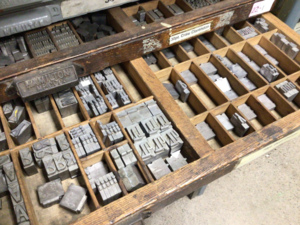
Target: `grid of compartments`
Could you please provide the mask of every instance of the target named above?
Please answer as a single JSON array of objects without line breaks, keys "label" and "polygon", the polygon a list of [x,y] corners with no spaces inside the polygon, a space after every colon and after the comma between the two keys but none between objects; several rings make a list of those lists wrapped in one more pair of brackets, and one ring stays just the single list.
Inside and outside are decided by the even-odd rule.
[{"label": "grid of compartments", "polygon": [[[114,109],[107,96],[106,90],[99,84],[96,74],[89,75],[92,82],[107,106],[107,111],[99,116],[91,115],[86,108],[79,92],[74,86],[70,91],[78,103],[75,114],[63,116],[53,95],[49,95],[49,111],[38,113],[34,103],[16,100],[11,107],[11,112],[15,112],[15,107],[23,108],[23,113],[21,118],[31,123],[32,134],[25,144],[18,144],[10,135],[12,129],[11,122],[4,106],[0,106],[1,129],[6,137],[4,151],[0,153],[0,156],[9,155],[13,162],[20,187],[28,213],[29,218],[41,224],[49,224],[59,221],[70,223],[94,210],[107,204],[93,189],[85,170],[100,162],[106,166],[108,172],[112,172],[115,176],[121,191],[119,197],[130,194],[118,171],[119,169],[112,152],[122,146],[128,145],[136,159],[134,166],[141,176],[141,184],[146,185],[155,181],[156,177],[148,167],[149,161],[144,160],[127,129],[118,116],[120,112],[149,101],[155,100],[147,86],[131,63],[125,63],[111,67],[117,81],[121,84],[131,103]],[[154,72],[158,80],[167,86],[171,84],[175,87],[177,82],[181,83],[190,93],[187,98],[180,96],[175,100],[190,120],[191,124],[196,126],[203,122],[207,123],[211,136],[207,140],[212,149],[217,150],[241,138],[234,129],[228,129],[217,117],[223,113],[230,119],[236,112],[244,118],[249,127],[244,136],[259,130],[268,125],[298,110],[300,106],[299,94],[291,101],[287,100],[276,86],[284,81],[288,81],[295,85],[298,91],[300,87],[299,56],[292,59],[280,48],[271,41],[272,37],[275,33],[284,33],[269,23],[269,31],[262,33],[253,26],[255,19],[248,21],[226,27],[222,30],[205,34],[200,38],[193,38],[186,43],[182,43],[171,47],[169,49],[153,53],[155,60],[155,63],[152,56],[144,56],[145,60],[150,64],[148,70]],[[78,175],[75,179],[67,178],[61,182],[65,192],[71,183],[87,189],[87,202],[82,209],[82,213],[77,215],[56,205],[46,209],[40,205],[36,191],[38,186],[48,181],[44,169],[38,168],[37,173],[28,177],[23,169],[19,151],[28,147],[33,152],[32,146],[41,140],[57,137],[62,134],[66,137],[78,166]],[[101,149],[87,156],[79,157],[72,137],[68,131],[86,125],[90,126]],[[220,77],[227,79],[237,97],[232,100],[224,93],[204,71],[200,65],[208,62],[212,63],[217,70]],[[251,90],[223,64],[220,57],[227,57],[233,64],[238,63],[247,73],[247,78],[256,86],[255,90]],[[260,67],[266,63],[272,64],[279,74],[276,80],[269,82],[242,57],[239,52],[243,53]],[[117,143],[112,145],[106,142],[98,121],[104,126],[114,121],[120,128],[123,138]],[[13,210],[13,206],[9,199],[9,194],[2,198],[4,214],[10,216],[5,218],[8,224],[14,224],[16,219]],[[192,151],[185,137],[175,129],[184,142],[180,152],[189,163],[199,159]],[[252,27],[257,35],[246,40],[238,31],[246,27]],[[188,70],[194,74],[194,81],[188,82],[181,73]],[[243,113],[242,105],[248,105],[256,116],[252,117]],[[275,63],[257,49],[256,44],[261,47],[279,63]],[[271,102],[271,106],[261,103],[261,96],[267,97]],[[167,112],[164,112],[165,116],[172,122]],[[288,42],[293,40],[286,35]],[[158,107],[162,106],[157,101]],[[168,158],[164,155],[163,160]]]},{"label": "grid of compartments", "polygon": [[[297,53],[294,58],[290,56],[281,48],[274,43],[273,36],[282,33],[288,41],[294,43],[291,38],[266,20],[263,21],[267,29],[263,31],[255,22],[261,20],[262,16],[245,21],[189,40],[143,57],[151,69],[169,92],[176,102],[207,141],[211,148],[216,150],[266,126],[282,118],[299,109],[299,95],[290,101],[277,86],[285,81],[290,82],[295,92],[299,91],[299,62]],[[246,133],[242,135],[231,125],[222,120],[224,113],[229,121],[234,114],[238,113],[249,126]],[[260,68],[265,64],[271,64],[278,72],[278,76],[271,82],[260,73]],[[242,78],[237,76],[232,69],[226,63],[227,58],[234,65],[239,65],[243,70]],[[216,80],[226,78],[234,95],[226,93],[223,85],[216,84]],[[243,29],[254,33],[244,37],[238,32]],[[209,62],[213,67],[206,67]]]},{"label": "grid of compartments", "polygon": [[[98,116],[90,115],[83,103],[78,85],[68,91],[76,98],[78,105],[74,111],[65,117],[59,108],[59,104],[56,100],[56,94],[48,96],[48,101],[42,106],[47,109],[38,113],[39,107],[34,101],[24,103],[19,99],[3,104],[0,108],[0,114],[3,125],[7,149],[0,153],[0,157],[9,155],[13,162],[17,172],[19,182],[22,186],[22,192],[26,208],[35,210],[34,214],[27,209],[30,220],[36,218],[39,224],[52,224],[62,220],[64,224],[72,222],[90,212],[134,191],[185,165],[198,159],[191,156],[189,145],[177,130],[166,112],[162,112],[168,127],[171,127],[181,141],[181,145],[174,161],[179,157],[179,162],[173,168],[168,166],[165,160],[169,159],[172,155],[166,142],[162,143],[164,152],[150,159],[142,159],[142,151],[138,150],[139,146],[134,141],[129,131],[118,116],[120,112],[155,101],[149,89],[140,81],[140,77],[130,63],[125,63],[118,65],[112,66],[111,69],[118,82],[122,85],[124,91],[130,99],[130,103],[114,109],[107,97],[105,86],[99,82],[97,73],[87,76],[107,105],[107,111]],[[78,214],[63,208],[58,204],[47,207],[51,203],[42,203],[37,192],[39,186],[53,182],[58,176],[61,180],[61,185],[66,193],[71,184],[85,188],[87,192],[87,202]],[[77,174],[72,178],[66,174],[61,177],[57,168],[58,174],[50,175],[48,162],[40,161],[45,159],[48,153],[54,157],[55,153],[64,154],[65,150],[61,148],[57,138],[63,135],[66,139],[70,150],[73,154],[78,166],[77,170],[72,171]],[[88,172],[101,165],[107,170],[104,174],[113,174],[119,187],[119,193],[109,198],[107,193],[100,195],[99,185],[90,180],[90,176]],[[16,116],[21,120],[26,120],[31,123],[32,135],[25,143],[17,144],[11,136],[11,131],[14,129],[8,115],[4,114],[10,105],[10,115],[19,110],[24,110],[24,117]],[[90,127],[95,137],[95,143],[99,144],[99,150],[80,157],[72,131],[78,127]],[[103,139],[105,135],[99,123],[103,126],[114,123],[120,128],[122,138],[114,142]],[[133,168],[139,179],[139,183],[134,187],[125,186],[132,181],[123,181],[120,170],[128,167]],[[13,212],[13,207],[10,203],[9,194],[2,198],[3,206],[2,212],[11,216],[6,224],[14,224],[16,218]],[[32,158],[31,166],[36,167],[35,172],[29,176],[21,158],[22,151],[27,147]],[[52,139],[50,146],[57,145],[51,154],[46,149],[41,157],[35,150],[38,143]],[[166,172],[161,173],[154,168],[152,173],[148,165],[158,159],[162,159]],[[127,146],[130,150],[131,162],[126,161],[120,148]],[[113,151],[118,153],[124,163],[122,167],[114,157]],[[157,101],[156,110],[161,108]],[[149,143],[147,133],[145,140]],[[82,78],[83,84],[87,78]],[[150,149],[150,154],[156,153]],[[150,118],[156,118],[152,114]]]}]

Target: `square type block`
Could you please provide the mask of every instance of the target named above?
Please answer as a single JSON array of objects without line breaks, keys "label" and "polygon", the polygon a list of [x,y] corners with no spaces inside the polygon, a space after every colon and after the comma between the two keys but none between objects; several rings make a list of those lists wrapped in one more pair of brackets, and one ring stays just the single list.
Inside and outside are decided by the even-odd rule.
[{"label": "square type block", "polygon": [[38,186],[37,190],[39,199],[41,205],[45,208],[49,207],[60,202],[65,193],[62,186],[60,179],[56,179],[58,180],[51,181],[42,185]]}]

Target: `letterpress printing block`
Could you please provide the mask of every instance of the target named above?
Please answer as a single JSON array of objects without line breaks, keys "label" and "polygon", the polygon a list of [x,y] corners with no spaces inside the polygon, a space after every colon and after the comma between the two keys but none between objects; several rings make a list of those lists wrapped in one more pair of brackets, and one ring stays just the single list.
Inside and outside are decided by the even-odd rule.
[{"label": "letterpress printing block", "polygon": [[239,79],[241,83],[243,83],[246,88],[251,91],[257,89],[257,87],[251,80],[246,77]]},{"label": "letterpress printing block", "polygon": [[65,193],[61,183],[60,179],[59,179],[48,182],[42,185],[38,186],[37,190],[39,199],[41,205],[45,208],[49,207],[60,202]]},{"label": "letterpress printing block", "polygon": [[11,129],[13,129],[17,127],[23,120],[25,120],[26,117],[25,108],[21,106],[16,106],[13,111],[11,115],[8,119],[8,123],[9,123]]},{"label": "letterpress printing block", "polygon": [[240,65],[236,63],[237,64],[232,65],[231,72],[239,79],[246,77],[248,75],[247,73]]},{"label": "letterpress printing block", "polygon": [[158,158],[158,159],[154,161],[150,164],[147,165],[149,169],[153,175],[156,180],[157,180],[166,175],[172,172],[170,170],[167,165],[162,158]]},{"label": "letterpress printing block", "polygon": [[6,103],[3,105],[3,112],[7,120],[11,115],[12,115],[14,107],[13,108],[13,104],[11,101]]},{"label": "letterpress printing block", "polygon": [[54,162],[58,173],[61,180],[64,180],[70,177],[70,176],[66,160],[64,159],[63,154],[62,152],[59,152],[52,155],[53,157]]},{"label": "letterpress printing block", "polygon": [[177,4],[174,4],[166,6],[176,15],[183,14],[184,12]]},{"label": "letterpress printing block", "polygon": [[[142,103],[142,104],[137,105],[137,107],[138,111],[142,118],[142,120],[147,119],[151,117],[152,117],[152,113],[150,112],[150,108],[147,107],[147,105]],[[156,106],[153,106],[152,110],[154,110],[154,107]],[[148,107],[151,107],[151,103],[150,106]]]},{"label": "letterpress printing block", "polygon": [[188,84],[191,85],[196,84],[198,80],[194,74],[189,70],[184,70],[186,71],[183,71],[180,73],[181,75]]},{"label": "letterpress printing block", "polygon": [[3,165],[3,170],[6,178],[6,182],[8,186],[9,186],[14,183],[18,182],[17,179],[14,168],[13,163],[14,162],[10,162]]},{"label": "letterpress printing block", "polygon": [[170,149],[170,154],[180,150],[183,144],[183,142],[178,133],[173,129],[169,129],[169,130],[162,132],[161,134],[164,138],[166,141],[166,142]]},{"label": "letterpress printing block", "polygon": [[186,84],[180,80],[177,80],[175,87],[177,91],[178,91],[180,95],[180,99],[182,102],[186,102],[190,94],[190,93],[189,89],[188,89]]},{"label": "letterpress printing block", "polygon": [[55,138],[58,144],[58,146],[60,150],[61,151],[70,150],[70,147],[69,142],[68,142],[66,137],[65,134],[62,134],[55,137]]},{"label": "letterpress printing block", "polygon": [[116,114],[120,121],[123,127],[126,128],[128,126],[132,125],[132,122],[129,117],[126,111],[124,110],[122,111],[121,111],[117,113]]},{"label": "letterpress printing block", "polygon": [[34,174],[38,173],[36,166],[35,166],[31,152],[29,148],[26,148],[19,151],[19,152],[22,163],[24,170],[28,176],[34,175]]},{"label": "letterpress printing block", "polygon": [[129,117],[132,122],[133,123],[137,123],[143,120],[143,118],[141,114],[139,112],[139,106],[133,106],[133,107],[126,109],[126,111]]},{"label": "letterpress printing block", "polygon": [[8,189],[5,177],[2,171],[2,169],[0,169],[0,198],[8,194]]},{"label": "letterpress printing block", "polygon": [[86,189],[79,186],[77,186],[72,183],[68,188],[67,192],[65,194],[62,199],[60,203],[60,206],[70,210],[75,213],[81,213],[81,211],[82,211],[87,199],[86,192],[87,191]]},{"label": "letterpress printing block", "polygon": [[59,174],[57,170],[54,162],[53,157],[52,155],[49,155],[45,156],[42,160],[44,166],[47,174],[48,179],[51,181],[55,180],[59,178]]},{"label": "letterpress printing block", "polygon": [[114,161],[117,168],[117,169],[121,169],[121,168],[125,167],[125,166],[119,154],[115,148],[114,151],[113,149],[110,153],[112,158],[113,158],[113,162]]},{"label": "letterpress printing block", "polygon": [[34,100],[34,104],[36,108],[38,113],[42,113],[50,110],[52,107],[50,100],[48,96],[47,96]]},{"label": "letterpress printing block", "polygon": [[14,206],[14,211],[16,216],[17,222],[18,224],[22,224],[28,222],[29,222],[29,218],[27,214],[25,204],[23,203],[19,204],[18,204]]},{"label": "letterpress printing block", "polygon": [[145,134],[146,132],[147,137],[154,135],[160,132],[160,126],[155,119],[156,118],[150,117],[152,118],[149,118],[145,120],[143,120],[140,122],[142,130],[143,130]]},{"label": "letterpress printing block", "polygon": [[156,155],[153,147],[147,139],[143,139],[143,140],[134,144],[136,148],[137,152],[138,152],[142,159],[146,164],[151,162],[156,159]]},{"label": "letterpress printing block", "polygon": [[129,135],[134,142],[136,142],[140,141],[145,137],[145,133],[143,132],[138,124],[134,124],[132,125],[127,127],[126,129]]},{"label": "letterpress printing block", "polygon": [[176,56],[170,48],[167,48],[160,51],[165,55],[165,57],[168,59],[175,58]]},{"label": "letterpress printing block", "polygon": [[159,125],[160,125],[160,128],[162,132],[171,128],[172,128],[172,124],[171,123],[162,112],[161,114],[159,114],[154,117]]},{"label": "letterpress printing block", "polygon": [[15,129],[10,132],[10,135],[15,143],[18,145],[20,145],[26,143],[31,136],[32,136],[33,132],[32,126],[30,122],[26,120],[23,120]]},{"label": "letterpress printing block", "polygon": [[72,150],[66,150],[62,152],[63,156],[64,159],[66,160],[70,176],[72,179],[76,177],[78,174],[79,169],[75,158],[73,154]]},{"label": "letterpress printing block", "polygon": [[207,141],[212,139],[215,138],[215,134],[208,124],[205,121],[197,124],[196,123],[196,127],[201,134]]},{"label": "letterpress printing block", "polygon": [[6,137],[4,132],[0,132],[0,152],[4,150],[8,149],[8,146]]},{"label": "letterpress printing block", "polygon": [[234,130],[237,135],[241,137],[243,137],[248,130],[249,130],[250,126],[248,125],[246,120],[241,116],[237,113],[234,113],[231,118],[230,121],[234,126]]},{"label": "letterpress printing block", "polygon": [[13,182],[15,183],[11,183],[8,187],[8,190],[10,194],[11,199],[13,206],[23,203],[23,199],[18,182]]},{"label": "letterpress printing block", "polygon": [[0,169],[3,169],[3,165],[7,163],[11,162],[10,156],[8,155],[3,155],[5,156],[1,156],[0,159]]},{"label": "letterpress printing block", "polygon": [[168,91],[175,100],[177,100],[179,97],[179,95],[174,86],[172,83],[163,83],[163,85]]},{"label": "letterpress printing block", "polygon": [[147,106],[152,115],[155,116],[162,113],[162,112],[158,105],[157,106],[156,100],[155,102],[152,98],[152,100],[146,101],[145,103]]},{"label": "letterpress printing block", "polygon": [[186,52],[190,52],[194,50],[194,48],[189,42],[185,41],[186,42],[183,42],[180,44]]},{"label": "letterpress printing block", "polygon": [[183,157],[181,153],[179,152],[181,151],[179,151],[174,153],[170,156],[172,157],[166,158],[166,161],[169,165],[172,171],[175,171],[184,166],[188,164],[187,161],[187,159]]},{"label": "letterpress printing block", "polygon": [[45,139],[38,142],[34,143],[32,147],[34,154],[35,159],[39,167],[42,168],[43,164],[42,163],[43,156],[44,157],[48,155],[51,155],[58,152],[54,138],[49,138],[51,139]]},{"label": "letterpress printing block", "polygon": [[128,167],[121,168],[118,172],[124,184],[127,191],[131,192],[138,189],[138,188],[142,187],[145,183],[142,178],[139,172],[135,166],[126,166]]},{"label": "letterpress printing block", "polygon": [[238,107],[238,108],[245,116],[248,120],[251,120],[256,118],[257,116],[251,108],[245,103],[246,104],[243,104],[239,106]]},{"label": "letterpress printing block", "polygon": [[217,73],[217,68],[210,62],[206,62],[208,63],[204,63],[200,64],[200,67],[207,75],[211,76],[209,75],[213,75]]}]

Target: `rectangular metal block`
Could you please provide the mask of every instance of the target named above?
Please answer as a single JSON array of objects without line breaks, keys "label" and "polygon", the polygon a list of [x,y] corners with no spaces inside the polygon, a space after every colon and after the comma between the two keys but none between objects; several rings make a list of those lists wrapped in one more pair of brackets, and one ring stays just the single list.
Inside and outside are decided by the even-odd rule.
[{"label": "rectangular metal block", "polygon": [[182,102],[186,102],[187,101],[190,94],[190,91],[185,83],[180,80],[177,80],[175,87],[177,91],[178,91],[180,95],[180,99]]},{"label": "rectangular metal block", "polygon": [[230,131],[234,129],[234,127],[231,123],[229,119],[225,113],[223,113],[221,114],[216,116],[216,117],[223,126],[227,131]]},{"label": "rectangular metal block", "polygon": [[55,101],[62,117],[62,118],[67,117],[71,115],[76,114],[79,110],[79,105],[77,100],[71,89],[66,89],[66,90],[53,94]]},{"label": "rectangular metal block", "polygon": [[9,186],[13,184],[14,183],[18,183],[17,177],[15,171],[14,167],[13,162],[8,162],[10,163],[7,163],[3,165],[3,169],[5,176],[7,185]]},{"label": "rectangular metal block", "polygon": [[62,181],[66,179],[70,178],[70,175],[67,163],[68,162],[64,159],[63,154],[62,152],[59,152],[52,155],[59,177]]},{"label": "rectangular metal block", "polygon": [[183,71],[180,73],[181,75],[188,84],[191,85],[196,84],[198,80],[194,74],[189,70],[184,70],[186,71]]},{"label": "rectangular metal block", "polygon": [[237,113],[234,113],[230,119],[230,121],[234,126],[234,130],[237,135],[241,137],[243,137],[249,129],[250,127],[247,123],[247,122],[242,116]]},{"label": "rectangular metal block", "polygon": [[127,191],[130,192],[134,191],[141,187],[145,185],[145,183],[140,173],[136,167],[134,166],[126,166],[128,167],[121,168],[118,172],[124,184]]},{"label": "rectangular metal block", "polygon": [[212,139],[215,138],[216,135],[215,134],[209,125],[204,121],[205,122],[203,122],[196,124],[196,127],[201,134],[207,141]]},{"label": "rectangular metal block", "polygon": [[73,153],[71,149],[63,151],[62,150],[63,157],[66,161],[68,168],[69,172],[69,176],[73,179],[73,178],[77,177],[77,176],[79,173],[79,169],[75,158]]},{"label": "rectangular metal block", "polygon": [[61,151],[71,150],[70,149],[70,145],[65,135],[66,134],[61,134],[55,137],[57,143],[60,150]]},{"label": "rectangular metal block", "polygon": [[200,64],[200,67],[207,75],[211,76],[209,75],[213,75],[217,73],[217,68],[210,62],[206,62],[208,63],[204,63]]},{"label": "rectangular metal block", "polygon": [[174,171],[175,171],[188,164],[187,161],[187,159],[183,157],[180,151],[173,153],[170,157],[166,158],[166,162],[168,163],[171,170]]},{"label": "rectangular metal block", "polygon": [[239,106],[238,107],[238,108],[244,115],[249,121],[256,118],[257,116],[251,108],[245,103]]},{"label": "rectangular metal block", "polygon": [[8,194],[8,189],[5,177],[3,173],[2,169],[0,169],[0,199]]},{"label": "rectangular metal block", "polygon": [[0,132],[0,152],[4,150],[7,150],[8,148],[7,140],[4,132]]},{"label": "rectangular metal block", "polygon": [[172,129],[167,130],[161,133],[162,136],[165,140],[170,149],[169,155],[177,151],[181,150],[183,144],[183,140],[182,140],[177,132],[172,128]]},{"label": "rectangular metal block", "polygon": [[258,96],[257,98],[267,109],[271,111],[275,109],[276,108],[276,104],[265,94]]},{"label": "rectangular metal block", "polygon": [[65,193],[62,185],[60,179],[58,179],[46,183],[37,187],[37,191],[39,199],[40,204],[45,208],[49,207],[60,202]]},{"label": "rectangular metal block", "polygon": [[17,127],[22,121],[26,119],[26,112],[25,107],[20,106],[16,106],[13,111],[10,117],[8,118],[8,122],[10,126],[11,130]]},{"label": "rectangular metal block", "polygon": [[25,148],[19,151],[20,156],[24,171],[25,171],[28,176],[34,175],[34,174],[38,173],[37,167],[36,166],[33,160],[32,154],[29,148]]},{"label": "rectangular metal block", "polygon": [[179,95],[174,86],[172,83],[163,83],[163,85],[168,91],[175,100],[177,100],[179,97]]},{"label": "rectangular metal block", "polygon": [[26,120],[23,120],[15,129],[10,132],[10,135],[15,143],[18,145],[20,145],[26,143],[31,136],[33,135],[33,131],[32,126],[30,122]]},{"label": "rectangular metal block", "polygon": [[172,173],[171,172],[168,166],[164,161],[162,158],[160,158],[147,165],[152,174],[156,180],[157,180],[166,175],[170,173]]},{"label": "rectangular metal block", "polygon": [[8,155],[3,155],[5,156],[1,156],[0,159],[0,169],[2,170],[3,169],[3,165],[7,164],[7,163],[11,162],[10,156]]},{"label": "rectangular metal block", "polygon": [[55,180],[59,178],[60,178],[59,175],[58,171],[55,164],[53,157],[53,155],[48,155],[42,158],[42,160],[43,164],[47,174],[48,179],[51,181]]}]

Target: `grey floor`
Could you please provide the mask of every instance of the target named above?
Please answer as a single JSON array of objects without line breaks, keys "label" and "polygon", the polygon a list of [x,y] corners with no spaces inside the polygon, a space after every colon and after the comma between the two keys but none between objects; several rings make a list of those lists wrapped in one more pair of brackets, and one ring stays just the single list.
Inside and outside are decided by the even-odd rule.
[{"label": "grey floor", "polygon": [[192,200],[185,197],[177,201],[152,215],[153,216],[145,221],[145,225],[166,225],[170,224],[175,225],[194,225],[198,224],[205,225],[300,225],[300,139],[296,138],[281,145],[267,154],[238,169],[208,185],[204,195],[198,197]]}]

